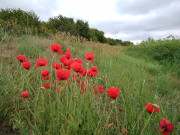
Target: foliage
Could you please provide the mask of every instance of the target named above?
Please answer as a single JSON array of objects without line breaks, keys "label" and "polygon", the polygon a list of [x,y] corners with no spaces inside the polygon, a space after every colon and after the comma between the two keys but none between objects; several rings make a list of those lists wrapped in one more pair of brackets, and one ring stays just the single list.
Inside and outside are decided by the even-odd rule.
[{"label": "foliage", "polygon": [[106,38],[104,36],[104,32],[102,31],[100,31],[96,29],[90,29],[91,37],[92,41],[98,41],[102,43],[106,43]]},{"label": "foliage", "polygon": [[79,37],[81,39],[85,39],[89,41],[99,42],[103,43],[107,43],[111,45],[121,45],[125,46],[132,45],[133,43],[129,41],[123,41],[119,39],[106,38],[104,35],[104,32],[93,28],[90,28],[88,22],[82,21],[84,20],[79,20],[79,19],[75,22],[73,18],[69,18],[61,15],[54,17],[49,18],[49,20],[45,22],[46,21],[40,21],[38,16],[32,11],[28,12],[29,11],[24,11],[20,9],[1,9],[0,12],[0,29],[4,27],[5,27],[9,34],[15,34],[19,35],[26,34],[30,34],[43,36],[48,37],[53,34],[60,32],[66,32],[67,36],[68,39],[69,35],[69,34],[73,36]]},{"label": "foliage", "polygon": [[167,70],[171,70],[174,75],[180,76],[180,39],[174,39],[170,40],[168,39],[162,40],[158,40],[148,39],[147,41],[143,41],[140,45],[136,46],[133,46],[128,49],[128,54],[129,54],[136,57],[142,58],[147,60],[156,61],[163,65],[164,65],[165,69]]},{"label": "foliage", "polygon": [[73,18],[68,18],[61,15],[59,15],[59,16],[51,18],[49,20],[47,23],[47,27],[54,33],[56,33],[58,31],[65,32],[69,32],[73,35],[74,35],[78,34],[76,32],[76,26],[74,21]]},{"label": "foliage", "polygon": [[7,30],[8,29],[12,29],[16,26],[21,27],[18,29],[21,29],[21,32],[25,33],[27,28],[31,29],[33,32],[34,33],[38,30],[40,29],[40,23],[39,18],[35,13],[31,11],[32,12],[27,12],[26,10],[26,12],[20,9],[1,9],[0,14],[0,19],[4,20],[6,23]]}]

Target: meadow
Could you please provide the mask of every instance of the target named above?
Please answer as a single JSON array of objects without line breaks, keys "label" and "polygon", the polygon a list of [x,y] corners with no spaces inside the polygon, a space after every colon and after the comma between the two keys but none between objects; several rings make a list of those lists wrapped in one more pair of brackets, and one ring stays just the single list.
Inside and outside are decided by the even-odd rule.
[{"label": "meadow", "polygon": [[[146,55],[139,57],[134,54],[141,55],[136,47],[112,46],[106,44],[84,41],[72,41],[62,38],[59,34],[49,38],[44,38],[36,36],[26,35],[18,36],[1,33],[0,50],[0,134],[45,135],[56,135],[60,134],[65,135],[85,135],[83,134],[106,135],[126,134],[131,135],[161,135],[164,131],[159,131],[159,124],[163,117],[174,124],[174,130],[169,134],[176,135],[180,134],[180,80],[176,74],[177,72],[172,72],[172,70],[166,70],[166,65],[152,59],[150,55]],[[65,80],[55,81],[57,77],[56,71],[52,66],[53,63],[63,64],[58,59],[64,55],[67,50],[71,51],[72,59],[77,60],[76,58],[83,60],[82,66],[89,71],[94,66],[98,67],[97,74],[90,77],[86,76],[80,77],[78,73],[70,69],[71,74],[67,81]],[[17,55],[25,55],[31,66],[28,70],[24,69],[17,59]],[[58,44],[62,46],[63,54],[53,53],[51,49],[51,44]],[[147,110],[146,102],[158,105],[156,109],[160,107],[159,111],[150,113]],[[35,68],[36,64],[36,60],[41,58],[48,61],[47,66]],[[44,80],[41,74],[43,69],[49,69],[50,80]],[[114,95],[118,97],[112,98],[107,90],[111,88],[119,88],[119,91]],[[88,60],[85,61],[85,55],[90,52],[96,55],[92,62]],[[30,92],[26,98],[21,94],[26,91]],[[46,89],[44,85],[50,82],[50,87]],[[100,92],[98,88],[93,88],[101,86],[104,91]]]}]

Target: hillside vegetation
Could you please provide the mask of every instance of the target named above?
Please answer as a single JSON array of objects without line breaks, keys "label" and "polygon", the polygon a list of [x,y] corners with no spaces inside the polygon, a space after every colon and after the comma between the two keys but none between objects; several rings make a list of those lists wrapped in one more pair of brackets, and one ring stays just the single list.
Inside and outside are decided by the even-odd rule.
[{"label": "hillside vegetation", "polygon": [[162,70],[170,72],[172,74],[177,77],[180,77],[180,39],[174,39],[168,40],[170,39],[162,40],[156,40],[150,39],[146,41],[143,41],[140,45],[136,46],[131,46],[133,47],[128,48],[127,54],[128,54],[134,57],[139,58],[150,61],[150,62],[154,62],[158,63],[163,66]]},{"label": "hillside vegetation", "polygon": [[[129,48],[122,46],[112,46],[105,44],[86,41],[73,41],[70,39],[64,38],[63,34],[57,34],[47,38],[29,35],[15,36],[5,33],[1,33],[2,39],[0,43],[0,117],[0,134],[18,134],[27,135],[31,134],[36,135],[61,134],[65,135],[74,134],[94,134],[101,135],[124,134],[126,129],[128,135],[150,135],[163,134],[158,131],[160,122],[163,116],[168,120],[174,124],[175,128],[171,134],[178,135],[180,132],[180,126],[179,122],[180,118],[180,103],[179,105],[180,97],[180,83],[176,75],[169,70],[164,71],[167,63],[171,64],[174,69],[174,73],[179,60],[179,55],[178,50],[179,40],[143,42],[140,46],[134,46]],[[86,77],[82,78],[84,84],[74,80],[72,75],[76,73],[71,69],[71,74],[69,78],[69,82],[61,80],[59,84],[54,82],[57,77],[55,71],[52,67],[53,62],[61,63],[58,58],[66,54],[54,54],[50,48],[51,44],[61,44],[63,52],[71,50],[72,59],[79,58],[85,61],[85,55],[89,52],[95,53],[94,64],[87,60],[81,64],[88,69],[94,66],[98,66],[98,74],[94,77]],[[20,63],[15,57],[19,55],[25,55],[31,63],[31,68],[28,70],[24,69]],[[161,109],[155,113],[148,113],[146,106],[146,102],[159,105]],[[120,88],[118,97],[114,99],[109,96],[107,90],[113,87]],[[48,60],[48,66],[35,68],[36,62],[39,58]],[[51,78],[48,80],[44,80],[41,75],[42,69],[48,69]],[[98,93],[93,89],[99,85],[103,86],[104,93]],[[25,91],[29,91],[28,98],[23,98],[20,94]],[[48,82],[53,86],[48,89],[41,88]],[[169,55],[163,55],[165,51]],[[169,49],[174,53],[169,53]],[[168,69],[172,69],[169,65]],[[171,45],[173,42],[173,48]]]},{"label": "hillside vegetation", "polygon": [[45,37],[47,37],[59,32],[64,32],[67,38],[71,37],[74,40],[86,40],[96,42],[106,43],[112,45],[121,45],[126,46],[133,45],[133,43],[129,41],[123,41],[120,39],[107,38],[104,36],[104,32],[94,28],[90,28],[88,22],[79,19],[75,21],[73,18],[70,18],[60,15],[54,17],[50,17],[47,21],[40,21],[38,16],[32,11],[24,11],[20,9],[0,9],[0,30],[4,29],[10,33],[8,34],[12,34],[12,33],[20,35],[25,34],[37,35]]}]

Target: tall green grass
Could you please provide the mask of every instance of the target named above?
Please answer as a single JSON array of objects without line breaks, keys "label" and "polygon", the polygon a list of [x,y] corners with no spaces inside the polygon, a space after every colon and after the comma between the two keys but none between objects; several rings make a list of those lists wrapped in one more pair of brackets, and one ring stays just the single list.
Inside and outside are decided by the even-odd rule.
[{"label": "tall green grass", "polygon": [[[174,123],[175,127],[173,134],[177,135],[180,131],[179,118],[179,102],[180,98],[179,90],[179,86],[170,81],[170,76],[161,71],[164,67],[160,64],[146,61],[142,59],[135,58],[124,53],[121,47],[114,47],[103,44],[91,44],[75,42],[64,43],[62,44],[57,41],[52,41],[25,36],[16,40],[15,39],[17,45],[9,58],[3,53],[6,52],[6,47],[9,43],[4,44],[0,72],[1,76],[0,77],[0,115],[1,125],[10,125],[15,129],[19,129],[17,133],[24,135],[33,134],[37,135],[40,134],[54,135],[59,134],[96,134],[100,135],[109,134],[122,134],[122,129],[124,128],[132,135],[150,135],[159,134],[158,129],[159,123],[163,116],[170,121]],[[73,58],[80,58],[84,60],[84,55],[89,52],[93,52],[96,56],[94,61],[94,65],[98,66],[98,75],[94,78],[85,78],[87,85],[86,93],[80,94],[80,86],[76,82],[74,83],[70,78],[71,84],[60,85],[56,84],[54,85],[59,88],[61,87],[63,91],[59,92],[54,90],[54,88],[43,90],[41,88],[46,82],[41,78],[40,71],[45,68],[39,68],[35,69],[35,62],[37,58],[46,58],[49,63],[46,69],[49,69],[51,77],[50,83],[53,84],[56,76],[51,66],[53,62],[58,62],[61,55],[53,54],[50,49],[50,44],[55,42],[61,44],[64,52],[68,49],[72,52]],[[94,95],[93,87],[103,85],[105,90],[112,87],[119,87],[120,89],[119,97],[115,100],[111,99],[106,92],[102,94]],[[28,71],[22,68],[16,58],[18,54],[25,54],[32,64],[32,68]],[[145,102],[156,103],[161,107],[160,111],[154,114],[149,114],[146,109]],[[29,97],[26,99],[22,98],[20,94],[25,90],[29,90]],[[83,66],[90,68],[91,64],[87,61],[86,61]]]}]

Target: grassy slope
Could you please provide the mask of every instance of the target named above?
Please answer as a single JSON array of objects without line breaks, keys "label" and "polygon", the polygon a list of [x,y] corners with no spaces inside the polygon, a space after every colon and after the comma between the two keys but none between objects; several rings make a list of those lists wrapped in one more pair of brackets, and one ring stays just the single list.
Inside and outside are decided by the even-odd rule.
[{"label": "grassy slope", "polygon": [[[17,133],[24,134],[80,134],[120,134],[122,128],[126,128],[129,134],[136,135],[147,135],[158,134],[158,128],[160,120],[163,116],[175,124],[174,134],[178,134],[180,131],[180,126],[178,122],[180,118],[179,113],[180,107],[179,103],[180,97],[178,81],[172,81],[171,76],[161,72],[162,66],[156,63],[151,63],[141,59],[134,58],[125,54],[124,52],[126,48],[122,47],[114,47],[103,44],[92,44],[86,43],[58,41],[58,39],[52,40],[41,39],[29,36],[25,36],[20,38],[13,38],[5,43],[3,43],[2,52],[2,58],[0,70],[0,107],[0,120],[2,125],[12,124],[13,127],[19,130]],[[66,93],[66,94],[55,92],[50,89],[42,91],[40,88],[45,82],[41,78],[39,73],[40,69],[35,69],[35,60],[40,57],[48,59],[49,63],[58,62],[60,55],[53,54],[49,48],[51,43],[57,43],[61,44],[64,52],[68,49],[72,52],[73,58],[77,57],[83,59],[85,54],[88,52],[93,52],[96,56],[94,65],[98,66],[98,75],[94,78],[91,79],[85,78],[88,86],[87,91],[81,95],[79,91],[80,87],[76,84],[67,85],[62,86]],[[119,87],[120,89],[119,97],[115,100],[110,99],[107,93],[96,95],[93,94],[93,87],[103,85],[105,89],[112,87]],[[15,57],[20,54],[23,54],[27,56],[28,60],[32,63],[32,67],[29,71],[25,71],[19,64]],[[158,113],[150,115],[145,108],[145,102],[156,103],[162,108]],[[27,100],[23,99],[19,94],[25,90],[29,90],[30,96]],[[47,68],[51,70],[52,78],[56,78],[50,63]],[[90,63],[86,62],[85,66],[90,67]],[[1,126],[1,130],[6,127]],[[52,79],[50,83],[54,83]],[[72,94],[74,98],[72,99]]]}]

